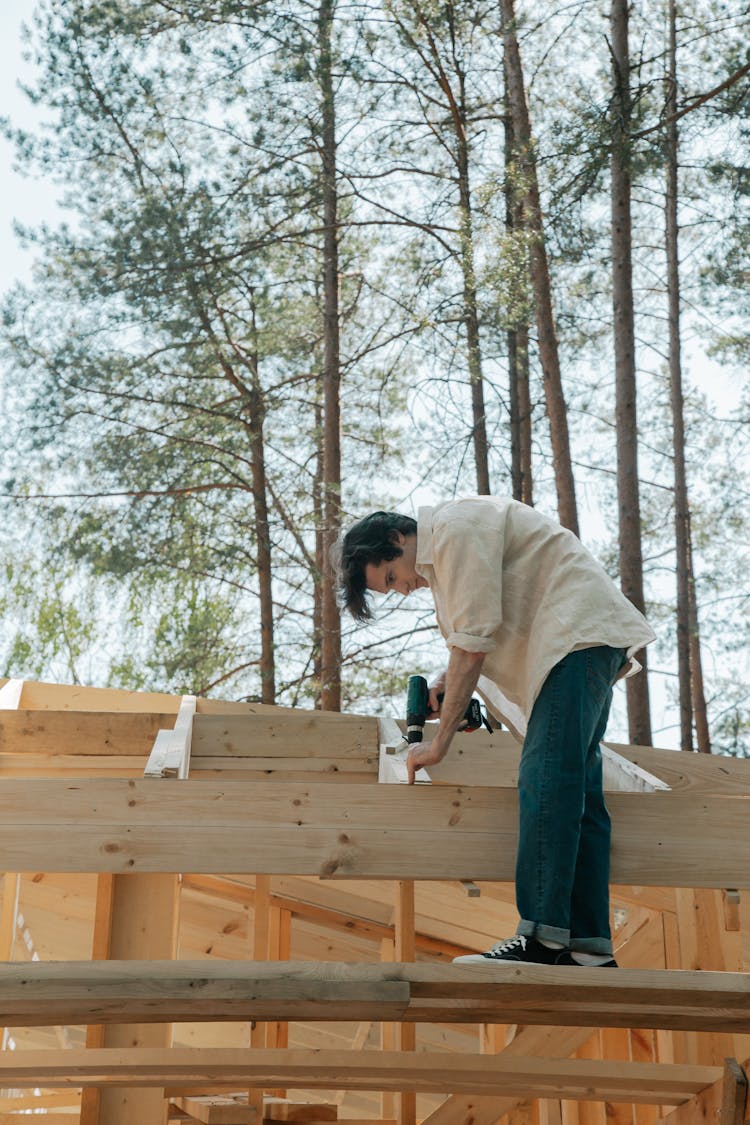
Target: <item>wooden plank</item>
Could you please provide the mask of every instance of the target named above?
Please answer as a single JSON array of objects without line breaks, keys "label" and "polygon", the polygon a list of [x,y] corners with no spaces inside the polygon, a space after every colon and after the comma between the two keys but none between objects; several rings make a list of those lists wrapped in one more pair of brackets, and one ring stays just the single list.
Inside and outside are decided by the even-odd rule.
[{"label": "wooden plank", "polygon": [[48,710],[139,712],[159,712],[175,714],[178,709],[180,697],[163,693],[152,693],[113,689],[107,689],[33,681],[25,681],[23,701],[26,708],[37,711]]},{"label": "wooden plank", "polygon": [[[63,781],[1,779],[0,796],[4,813],[0,827],[0,851],[10,869],[24,871],[148,871],[239,872],[258,869],[270,874],[316,874],[328,878],[387,878],[513,880],[517,829],[517,792],[498,789],[461,789],[450,786],[390,787],[263,782],[262,795],[258,783],[191,780],[189,786],[155,787],[152,780],[114,779]],[[608,801],[614,824],[612,876],[614,882],[674,886],[750,887],[750,834],[744,801],[669,792],[646,794],[614,793]]]},{"label": "wooden plank", "polygon": [[[79,1125],[79,1118],[78,1114],[74,1112],[66,1113],[57,1113],[53,1112],[44,1114],[44,1125]],[[0,1112],[0,1125],[20,1125],[25,1118],[18,1114]]]},{"label": "wooden plank", "polygon": [[264,1100],[263,1113],[264,1122],[276,1121],[281,1122],[307,1123],[312,1122],[329,1122],[338,1120],[338,1107],[330,1102],[292,1101],[286,1098],[269,1097]]},{"label": "wooden plank", "polygon": [[135,960],[111,962],[45,962],[0,964],[0,1017],[17,1026],[121,1022],[212,1021],[247,1019],[348,1020],[393,1019],[421,1022],[547,1024],[577,1026],[671,1028],[742,1033],[750,1032],[750,974],[626,969],[598,969],[515,964],[448,966],[423,963],[241,962]]},{"label": "wooden plank", "polygon": [[707,795],[750,795],[750,761],[721,755],[682,752],[606,742],[608,746],[635,764],[652,773],[668,784],[673,791],[691,791]]},{"label": "wooden plank", "polygon": [[[0,755],[31,756],[45,755],[56,759],[70,756],[83,757],[146,756],[160,728],[172,725],[175,715],[167,713],[133,713],[33,710],[25,709],[13,711],[0,711]],[[51,766],[58,765],[53,760]]]},{"label": "wooden plank", "polygon": [[191,763],[191,776],[195,776],[196,772],[208,772],[220,776],[231,770],[237,778],[247,777],[260,780],[273,780],[274,775],[286,781],[298,777],[308,780],[324,780],[329,783],[340,779],[359,782],[369,777],[377,778],[377,758],[374,754],[367,757],[357,757],[311,756],[306,758],[281,756],[244,758],[193,755]]},{"label": "wooden plank", "polygon": [[187,695],[182,698],[174,726],[166,730],[160,730],[157,734],[144,770],[144,776],[148,778],[173,778],[187,779],[189,772],[194,719],[196,710],[196,696]]},{"label": "wooden plank", "polygon": [[257,1120],[258,1116],[256,1109],[248,1105],[247,1100],[241,1101],[232,1096],[210,1095],[205,1097],[195,1096],[187,1096],[174,1099],[174,1104],[197,1121],[210,1125],[246,1125]]},{"label": "wooden plank", "polygon": [[42,1110],[57,1109],[61,1111],[75,1109],[76,1122],[78,1122],[78,1107],[80,1103],[80,1093],[75,1090],[69,1090],[63,1093],[55,1093],[23,1094],[3,1097],[0,1106],[9,1114],[17,1114],[13,1118],[14,1122],[19,1125],[22,1116],[28,1116],[30,1110]]},{"label": "wooden plank", "polygon": [[288,709],[280,712],[249,715],[215,715],[197,714],[194,723],[194,752],[196,756],[246,759],[282,756],[286,758],[319,756],[338,759],[370,757],[377,758],[378,736],[377,719],[370,717]]},{"label": "wooden plank", "polygon": [[720,1068],[512,1056],[457,1055],[444,1052],[413,1054],[324,1050],[252,1051],[241,1049],[171,1048],[165,1049],[123,1049],[22,1051],[7,1053],[0,1061],[0,1085],[16,1087],[93,1084],[103,1087],[165,1087],[171,1098],[181,1086],[199,1082],[232,1084],[251,1081],[309,1089],[335,1086],[353,1090],[387,1089],[432,1092],[460,1091],[518,1097],[563,1097],[577,1100],[596,1098],[672,1105],[689,1100],[721,1075]]}]

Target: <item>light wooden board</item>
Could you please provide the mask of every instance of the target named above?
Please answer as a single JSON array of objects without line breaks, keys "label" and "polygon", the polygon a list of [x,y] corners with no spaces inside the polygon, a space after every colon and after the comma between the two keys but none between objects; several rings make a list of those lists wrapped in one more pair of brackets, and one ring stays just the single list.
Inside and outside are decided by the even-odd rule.
[{"label": "light wooden board", "polygon": [[643,1027],[742,1032],[750,1031],[750,975],[736,973],[558,967],[519,964],[451,966],[404,962],[390,963],[292,962],[120,961],[100,962],[6,963],[0,966],[0,1018],[15,1025],[35,1025],[186,1020],[385,1019],[424,1022],[479,1022]]},{"label": "light wooden board", "polygon": [[[164,786],[156,779],[0,780],[0,852],[8,869],[50,871],[258,872],[344,878],[513,880],[517,831],[517,794],[514,790],[392,786],[265,783],[189,780],[178,786]],[[612,881],[623,884],[750,888],[750,800],[669,793],[613,793],[608,800],[613,820]]]},{"label": "light wooden board", "polygon": [[204,1081],[312,1088],[336,1085],[346,1089],[413,1090],[499,1094],[518,1097],[557,1096],[574,1099],[596,1098],[670,1104],[686,1101],[718,1079],[720,1068],[628,1063],[586,1059],[568,1060],[495,1056],[451,1056],[444,1053],[411,1055],[400,1052],[245,1050],[140,1049],[142,1048],[30,1052],[0,1058],[0,1083],[5,1086],[53,1085],[140,1086],[165,1086],[171,1095],[179,1085]]},{"label": "light wooden board", "polygon": [[15,711],[0,711],[0,755],[34,754],[55,757],[62,755],[91,756],[147,756],[159,730],[173,727],[176,714],[167,712],[129,713],[34,710],[24,709]]},{"label": "light wooden board", "polygon": [[704,795],[733,794],[750,794],[750,761],[723,755],[674,751],[606,742],[615,750],[629,760],[661,778],[674,790],[699,792]]},{"label": "light wooden board", "polygon": [[378,757],[378,727],[376,718],[296,710],[289,710],[283,713],[239,716],[196,714],[193,728],[193,753],[199,757],[239,758],[272,757],[280,755],[286,758],[320,756],[329,758],[370,757],[376,762]]}]

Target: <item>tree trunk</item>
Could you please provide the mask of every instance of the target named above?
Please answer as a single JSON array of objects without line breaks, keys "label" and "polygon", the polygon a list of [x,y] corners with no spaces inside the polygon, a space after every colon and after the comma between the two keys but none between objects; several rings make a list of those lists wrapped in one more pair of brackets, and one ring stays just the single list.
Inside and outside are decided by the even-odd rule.
[{"label": "tree trunk", "polygon": [[472,409],[472,431],[478,493],[487,495],[491,493],[488,458],[488,450],[479,328],[473,237],[473,226],[469,174],[469,153],[466,132],[466,117],[464,76],[461,72],[459,76],[459,97],[453,118],[457,145],[457,167],[459,187],[461,260],[463,280],[464,318],[467,343]]},{"label": "tree trunk", "polygon": [[[680,308],[677,201],[678,197],[677,122],[673,121],[667,126],[666,149],[667,178],[665,208],[665,244],[667,260],[667,275],[670,391],[673,431],[674,486],[677,598],[677,642],[680,730],[680,748],[686,751],[693,751],[693,734],[690,663],[688,501],[685,458],[684,414],[681,361]],[[669,22],[670,28],[668,92],[666,107],[667,120],[675,112],[676,100],[675,0],[670,0]]]},{"label": "tree trunk", "polygon": [[[315,531],[315,561],[313,611],[313,673],[315,681],[318,685],[322,684],[322,596],[325,565],[324,536],[323,414],[322,403],[318,397],[315,406],[316,462],[312,500]],[[320,688],[318,688],[316,708],[321,707]]]},{"label": "tree trunk", "polygon": [[322,128],[321,145],[323,217],[324,297],[323,428],[323,561],[321,609],[321,709],[337,711],[341,709],[341,624],[334,577],[330,572],[330,552],[340,533],[341,523],[340,382],[338,239],[335,102],[333,85],[331,37],[335,0],[321,0],[318,12],[318,77],[321,95]]},{"label": "tree trunk", "polygon": [[545,243],[536,164],[515,24],[514,0],[499,0],[503,22],[508,110],[512,118],[515,144],[513,156],[520,172],[521,198],[525,222],[532,233],[530,253],[530,270],[535,306],[539,353],[543,374],[546,408],[549,421],[560,523],[579,535],[575,488],[571,460],[566,406],[563,392],[556,332],[553,312],[550,277]]},{"label": "tree trunk", "polygon": [[[512,494],[514,498],[533,507],[533,488],[531,446],[531,408],[529,384],[528,340],[528,324],[519,322],[511,325],[507,333],[510,419],[511,469]],[[505,199],[506,209],[505,220],[507,233],[523,229],[523,212],[513,187],[514,173],[513,157],[514,137],[511,115],[506,112],[504,124],[505,136]],[[505,73],[505,103],[508,104],[506,68]]]},{"label": "tree trunk", "polygon": [[712,753],[703,678],[698,615],[692,556],[692,548],[690,526],[690,512],[688,508],[688,596],[691,685],[691,695],[698,750],[703,753]]},{"label": "tree trunk", "polygon": [[[620,575],[623,592],[642,613],[645,609],[643,579],[639,493],[634,322],[631,247],[630,103],[628,29],[628,0],[612,0],[611,19],[614,88],[611,172],[612,246],[616,424],[617,440]],[[643,745],[651,745],[651,729],[646,654],[642,655],[643,674],[627,680],[628,721],[630,742]]]},{"label": "tree trunk", "polygon": [[261,702],[268,704],[275,704],[276,688],[275,681],[274,616],[272,586],[271,546],[266,487],[265,453],[263,427],[264,423],[264,411],[261,393],[256,389],[249,408],[249,425],[252,447],[252,492],[254,506],[260,612],[261,654],[260,661],[261,691]]},{"label": "tree trunk", "polygon": [[265,406],[259,374],[259,356],[255,344],[257,337],[254,303],[251,311],[252,319],[253,349],[251,362],[252,368],[252,392],[248,406],[248,426],[251,440],[252,456],[251,475],[257,549],[257,564],[259,591],[261,638],[260,674],[261,678],[261,701],[266,704],[274,704],[276,695],[274,637],[274,615],[272,585],[272,566],[270,532],[268,510],[264,436]]},{"label": "tree trunk", "polygon": [[666,107],[667,128],[666,139],[667,177],[665,217],[669,335],[669,359],[670,387],[673,428],[677,594],[677,639],[681,750],[693,750],[693,719],[694,715],[699,751],[710,753],[711,749],[703,684],[698,620],[692,560],[690,516],[685,452],[684,407],[681,360],[678,201],[678,126],[674,116],[677,109],[676,0],[669,0],[669,71]]}]

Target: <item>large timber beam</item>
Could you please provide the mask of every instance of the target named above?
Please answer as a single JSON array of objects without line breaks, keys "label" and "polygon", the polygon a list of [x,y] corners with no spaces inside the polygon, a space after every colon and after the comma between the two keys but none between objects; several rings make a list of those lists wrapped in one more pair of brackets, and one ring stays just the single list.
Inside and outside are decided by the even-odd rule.
[{"label": "large timber beam", "polygon": [[409,963],[121,961],[6,963],[0,966],[0,1021],[19,1026],[118,1022],[256,1020],[399,1020],[423,1022],[474,1022],[674,1029],[750,1033],[750,973],[554,967],[521,964],[464,966]]},{"label": "large timber beam", "polygon": [[402,1090],[579,1099],[597,1099],[675,1105],[689,1100],[720,1077],[721,1068],[668,1064],[645,1064],[596,1060],[567,1060],[494,1056],[458,1056],[443,1052],[414,1054],[398,1052],[315,1050],[171,1048],[162,1050],[136,1048],[119,1050],[109,1049],[26,1051],[0,1057],[0,1086],[57,1086],[64,1085],[165,1087],[171,1095],[181,1086],[258,1084],[291,1088],[337,1088],[351,1090]]},{"label": "large timber beam", "polygon": [[[513,880],[517,835],[517,792],[513,789],[388,786],[318,783],[191,780],[180,786],[165,786],[154,779],[27,779],[0,779],[0,849],[6,869],[18,871],[268,873],[347,878]],[[659,792],[612,794],[608,801],[614,825],[611,881],[639,885],[750,888],[750,799]]]}]

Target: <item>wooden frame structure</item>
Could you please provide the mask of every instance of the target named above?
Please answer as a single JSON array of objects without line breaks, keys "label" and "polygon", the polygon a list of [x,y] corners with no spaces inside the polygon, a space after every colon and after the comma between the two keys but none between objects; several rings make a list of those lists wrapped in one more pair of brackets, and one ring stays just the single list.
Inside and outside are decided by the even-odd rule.
[{"label": "wooden frame structure", "polygon": [[671,1125],[738,1125],[747,1118],[747,1063],[750,1045],[750,762],[631,747],[606,750],[606,786],[613,819],[613,929],[620,970],[450,965],[455,954],[484,948],[516,927],[511,880],[515,852],[517,747],[505,734],[460,736],[449,759],[431,772],[430,785],[399,786],[404,770],[395,721],[10,680],[0,683],[0,969],[0,1125],[36,1114],[52,1125],[161,1125],[169,1121],[231,1123],[284,1121],[452,1125],[652,1125],[661,1117]]}]

